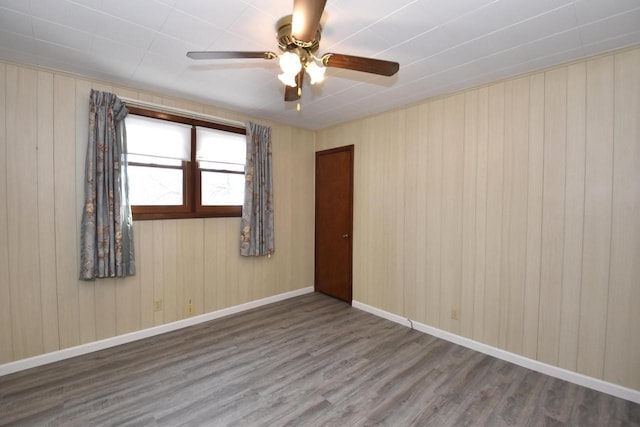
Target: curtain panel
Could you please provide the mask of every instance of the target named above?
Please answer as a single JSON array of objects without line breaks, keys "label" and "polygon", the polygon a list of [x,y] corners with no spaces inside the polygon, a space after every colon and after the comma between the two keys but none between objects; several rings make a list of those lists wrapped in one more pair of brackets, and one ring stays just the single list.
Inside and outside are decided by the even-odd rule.
[{"label": "curtain panel", "polygon": [[245,173],[245,191],[241,222],[241,239],[240,252],[242,256],[258,256],[269,255],[274,252],[274,217],[272,165],[272,150],[271,131],[270,127],[248,122],[247,127],[247,143]]},{"label": "curtain panel", "polygon": [[123,102],[114,94],[92,90],[90,95],[89,110],[89,130],[85,172],[85,201],[82,215],[80,253],[81,263],[80,280],[92,280],[96,278],[123,277],[135,274],[133,235],[133,222],[128,197],[126,149],[126,134],[124,119],[128,112]]}]

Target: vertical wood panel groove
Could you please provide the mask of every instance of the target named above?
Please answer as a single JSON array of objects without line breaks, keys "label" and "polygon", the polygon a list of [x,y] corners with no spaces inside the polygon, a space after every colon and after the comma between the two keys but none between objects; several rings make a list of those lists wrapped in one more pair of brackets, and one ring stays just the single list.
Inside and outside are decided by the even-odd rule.
[{"label": "vertical wood panel groove", "polygon": [[479,92],[475,90],[465,94],[464,146],[463,175],[463,204],[462,245],[461,300],[460,304],[461,326],[461,335],[469,338],[473,338],[473,330],[475,290],[476,231],[476,217],[477,213],[476,196],[478,152],[477,147],[478,142]]},{"label": "vertical wood panel groove", "polygon": [[577,362],[578,324],[580,316],[580,300],[582,276],[582,264],[584,225],[584,209],[585,155],[586,109],[585,96],[586,86],[585,65],[581,63],[568,67],[567,114],[566,177],[565,206],[565,244],[563,257],[562,308],[560,327],[560,345],[559,366],[566,369],[575,370]]},{"label": "vertical wood panel groove", "polygon": [[38,233],[39,257],[40,303],[42,315],[43,345],[44,352],[48,352],[58,350],[60,346],[59,339],[58,310],[56,297],[57,263],[55,224],[54,150],[53,129],[54,125],[53,77],[51,73],[39,71],[37,83],[37,153]]},{"label": "vertical wood panel groove", "polygon": [[545,81],[544,72],[531,77],[530,82],[529,115],[529,148],[528,152],[529,162],[529,170],[527,186],[528,195],[527,200],[527,231],[526,262],[525,299],[526,303],[524,315],[525,321],[523,343],[523,354],[528,357],[536,359],[538,351],[538,318],[540,310],[540,283],[542,220],[543,184],[544,152],[544,132],[545,122],[544,113],[545,95],[544,91]]},{"label": "vertical wood panel groove", "polygon": [[487,193],[488,149],[489,99],[489,91],[486,87],[479,90],[479,113],[478,136],[478,157],[476,191],[476,252],[474,298],[474,322],[473,339],[483,342],[485,303],[486,265],[486,238],[487,216]]},{"label": "vertical wood panel groove", "polygon": [[604,323],[603,327],[604,331],[604,344],[602,354],[602,358],[601,377],[604,379],[606,367],[606,356],[607,352],[606,345],[609,316],[609,302],[611,290],[612,274],[612,264],[614,217],[614,177],[616,169],[616,143],[615,145],[616,129],[615,123],[616,117],[616,92],[615,87],[616,65],[615,57],[612,57],[611,64],[611,84],[613,88],[611,96],[612,121],[611,134],[611,164],[610,203],[609,210],[610,214],[609,223],[609,246],[607,265],[608,274],[607,275],[607,285],[606,296],[603,309]]},{"label": "vertical wood panel groove", "polygon": [[561,299],[562,281],[562,259],[564,248],[564,201],[565,185],[566,109],[567,73],[565,67],[545,73],[545,117],[543,169],[542,246],[540,299],[544,313],[539,313],[539,327],[538,360],[555,365],[558,364],[560,340],[559,332],[562,307]]},{"label": "vertical wood panel groove", "polygon": [[487,253],[492,255],[487,257],[485,271],[485,298],[484,329],[483,333],[484,341],[490,345],[499,347],[500,335],[501,297],[500,290],[501,286],[502,254],[503,190],[504,182],[503,167],[504,157],[504,121],[505,117],[504,102],[505,82],[490,86],[489,91],[488,164],[487,184],[486,247]]},{"label": "vertical wood panel groove", "polygon": [[424,317],[419,317],[418,320],[427,322],[429,324],[439,325],[440,312],[441,268],[441,214],[442,192],[442,136],[443,114],[443,100],[438,100],[429,105],[428,113],[429,127],[427,154],[427,174],[426,189],[427,195],[426,232],[430,237],[426,243],[426,255],[425,266],[426,270],[425,301],[425,310]]},{"label": "vertical wood panel groove", "polygon": [[512,98],[513,86],[513,81],[506,81],[504,87],[503,99],[504,115],[502,130],[502,139],[503,143],[502,152],[502,178],[501,199],[500,203],[501,207],[501,222],[500,253],[502,254],[499,268],[498,307],[498,324],[497,343],[499,348],[507,348],[507,327],[508,321],[507,317],[510,290],[510,286],[504,286],[508,279],[509,261],[509,233],[511,225],[510,206],[510,198],[506,195],[510,193],[511,185],[511,177],[512,167],[511,160],[512,148],[512,141],[509,137],[510,126],[508,126],[509,122],[513,122]]},{"label": "vertical wood panel groove", "polygon": [[0,363],[10,362],[16,358],[13,349],[13,330],[12,325],[13,313],[11,291],[9,284],[10,272],[10,266],[8,250],[8,239],[9,221],[7,209],[8,202],[7,185],[8,180],[7,155],[8,144],[6,127],[8,116],[8,104],[7,93],[8,89],[7,68],[6,64],[0,63],[0,187],[0,283],[4,284],[0,288]]},{"label": "vertical wood panel groove", "polygon": [[577,371],[598,378],[602,378],[604,365],[604,347],[606,331],[606,307],[602,302],[607,300],[610,259],[611,225],[611,197],[613,166],[613,75],[612,56],[587,61],[587,94],[586,98],[587,112],[586,157],[586,178],[585,241],[583,257],[583,293],[582,291]]}]

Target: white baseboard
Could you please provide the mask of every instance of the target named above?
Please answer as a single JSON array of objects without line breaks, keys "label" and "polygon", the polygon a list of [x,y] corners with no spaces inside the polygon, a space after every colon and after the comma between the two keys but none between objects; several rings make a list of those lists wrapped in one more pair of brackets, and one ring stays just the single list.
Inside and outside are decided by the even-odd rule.
[{"label": "white baseboard", "polygon": [[352,304],[353,307],[419,331],[474,350],[547,375],[633,402],[640,403],[640,391],[632,389],[551,365],[513,353],[464,337],[385,311],[354,300]]},{"label": "white baseboard", "polygon": [[0,376],[55,362],[104,349],[176,330],[245,311],[276,302],[313,292],[315,288],[311,286],[300,289],[245,303],[235,306],[153,327],[146,329],[80,345],[0,365]]}]

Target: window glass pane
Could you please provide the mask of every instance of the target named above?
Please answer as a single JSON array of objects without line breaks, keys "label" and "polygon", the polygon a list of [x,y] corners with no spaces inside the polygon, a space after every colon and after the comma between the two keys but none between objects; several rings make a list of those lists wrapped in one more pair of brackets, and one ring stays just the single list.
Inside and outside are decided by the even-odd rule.
[{"label": "window glass pane", "polygon": [[200,161],[198,166],[202,169],[212,169],[217,170],[234,171],[244,173],[245,164],[220,163],[222,162],[208,162]]},{"label": "window glass pane", "polygon": [[200,161],[210,161],[238,165],[244,165],[246,158],[246,135],[206,128],[196,127],[197,146],[196,159]]},{"label": "window glass pane", "polygon": [[142,163],[152,165],[158,165],[173,166],[182,167],[182,160],[147,156],[128,154],[127,159],[128,163]]},{"label": "window glass pane", "polygon": [[191,133],[191,126],[180,123],[171,122],[163,120],[129,114],[125,119],[125,123],[127,135],[127,150],[129,154],[135,154],[149,156],[184,160],[190,161]]},{"label": "window glass pane", "polygon": [[139,206],[156,205],[164,205],[179,206],[183,204],[183,171],[180,169],[162,168],[129,165],[128,167],[130,204]]},{"label": "window glass pane", "polygon": [[244,201],[244,175],[202,171],[201,175],[202,189],[202,200],[201,202],[203,206],[228,205],[242,205]]}]

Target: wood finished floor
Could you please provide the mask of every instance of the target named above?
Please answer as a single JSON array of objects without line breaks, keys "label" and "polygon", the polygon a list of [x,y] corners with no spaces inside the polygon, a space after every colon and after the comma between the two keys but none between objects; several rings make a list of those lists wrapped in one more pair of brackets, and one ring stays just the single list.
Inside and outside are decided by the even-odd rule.
[{"label": "wood finished floor", "polygon": [[344,303],[319,294],[310,294],[174,332],[22,372],[0,377],[0,424],[15,426],[100,426],[104,425],[169,426],[188,425],[233,426],[462,426],[466,425],[491,426],[619,426],[640,425],[640,405],[616,398],[537,373],[407,328],[350,307]]}]

